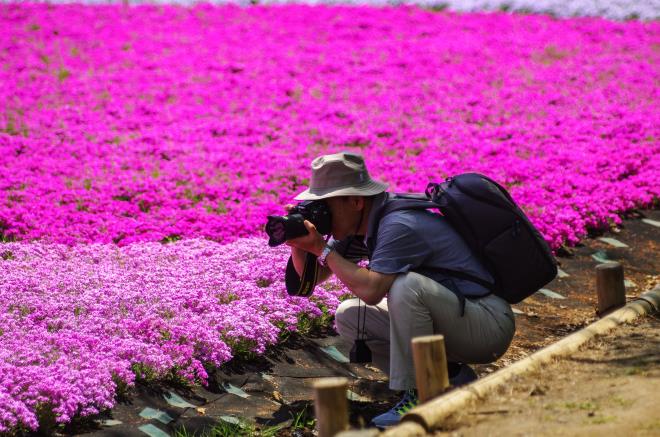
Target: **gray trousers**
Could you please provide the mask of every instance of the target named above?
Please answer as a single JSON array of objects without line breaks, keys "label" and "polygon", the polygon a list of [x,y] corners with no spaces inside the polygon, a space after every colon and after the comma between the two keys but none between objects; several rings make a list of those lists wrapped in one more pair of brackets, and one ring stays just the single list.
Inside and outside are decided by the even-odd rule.
[{"label": "gray trousers", "polygon": [[[415,375],[410,341],[415,337],[436,334],[444,334],[447,361],[477,364],[493,362],[505,353],[511,342],[515,331],[515,320],[510,306],[505,300],[493,295],[472,300],[466,299],[464,316],[460,314],[460,301],[454,293],[442,285],[420,274],[410,272],[397,276],[386,298],[375,306],[366,306],[365,330],[368,345],[372,351],[373,364],[389,375],[389,387],[394,390],[404,390],[415,388]],[[343,340],[352,343],[357,337],[358,309],[358,299],[343,301],[336,311],[336,328]],[[361,311],[365,311],[363,302]]]}]

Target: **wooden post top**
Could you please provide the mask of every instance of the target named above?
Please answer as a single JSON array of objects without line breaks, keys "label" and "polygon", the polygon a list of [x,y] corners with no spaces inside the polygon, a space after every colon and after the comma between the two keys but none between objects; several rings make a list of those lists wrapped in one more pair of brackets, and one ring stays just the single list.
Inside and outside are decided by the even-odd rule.
[{"label": "wooden post top", "polygon": [[608,261],[610,262],[603,263],[596,266],[597,271],[598,270],[602,270],[617,269],[622,267],[621,263],[614,261]]},{"label": "wooden post top", "polygon": [[432,335],[416,337],[412,339],[413,344],[424,343],[433,343],[439,341],[444,341],[444,336],[440,334],[436,335]]}]

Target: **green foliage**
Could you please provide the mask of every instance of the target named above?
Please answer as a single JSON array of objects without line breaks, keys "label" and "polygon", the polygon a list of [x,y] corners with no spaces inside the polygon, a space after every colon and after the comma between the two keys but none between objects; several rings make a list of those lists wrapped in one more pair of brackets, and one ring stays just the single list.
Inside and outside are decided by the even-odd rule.
[{"label": "green foliage", "polygon": [[611,399],[611,402],[616,405],[625,408],[627,408],[633,405],[635,401],[633,400],[626,399],[619,397],[615,397]]},{"label": "green foliage", "polygon": [[82,199],[76,199],[76,210],[78,211],[85,212],[89,211],[89,208],[85,201]]},{"label": "green foliage", "polygon": [[165,384],[181,389],[187,390],[193,388],[196,383],[199,385],[200,381],[192,381],[183,376],[181,372],[181,366],[175,366],[167,372],[162,378],[162,380]]},{"label": "green foliage", "polygon": [[71,75],[70,71],[64,68],[60,68],[57,72],[57,77],[60,82],[61,82],[69,78]]},{"label": "green foliage", "polygon": [[25,317],[31,314],[34,310],[28,306],[24,305],[18,305],[10,304],[8,308],[8,312],[12,312],[16,310],[16,311],[21,317]]},{"label": "green foliage", "polygon": [[311,318],[307,312],[298,316],[297,328],[300,333],[304,335],[312,331],[316,324],[316,318]]},{"label": "green foliage", "polygon": [[283,427],[281,425],[259,428],[253,423],[243,418],[237,418],[236,422],[231,422],[222,420],[215,425],[211,430],[203,433],[189,433],[184,426],[175,432],[174,437],[232,437],[236,436],[247,437],[274,437]]},{"label": "green foliage", "polygon": [[297,412],[292,414],[292,421],[291,428],[295,430],[296,429],[309,429],[314,428],[316,420],[311,413],[310,404],[306,404],[303,409]]},{"label": "green foliage", "polygon": [[271,285],[273,281],[274,280],[264,278],[260,278],[256,280],[256,282],[257,286],[261,288],[265,288]]},{"label": "green foliage", "polygon": [[593,424],[604,424],[612,422],[616,420],[616,416],[597,416],[593,418],[589,421]]},{"label": "green foliage", "polygon": [[171,243],[178,241],[182,239],[182,236],[177,234],[172,234],[167,236],[160,241],[162,244],[166,244]]},{"label": "green foliage", "polygon": [[152,382],[156,380],[159,376],[157,372],[149,366],[145,364],[141,363],[133,363],[131,366],[131,370],[136,376],[136,380],[146,382]]},{"label": "green foliage", "polygon": [[244,338],[245,337],[236,337],[230,336],[226,330],[220,334],[221,338],[231,350],[234,356],[234,359],[243,360],[253,360],[257,355],[255,351],[257,344],[256,340]]},{"label": "green foliage", "polygon": [[12,251],[6,250],[7,251],[0,252],[0,258],[5,261],[14,259],[14,255]]},{"label": "green foliage", "polygon": [[[142,213],[147,213],[150,211],[151,205],[146,201],[141,199],[141,200],[138,201],[138,207]],[[165,237],[168,238],[170,237]]]},{"label": "green foliage", "polygon": [[[3,132],[13,136],[22,135],[20,136],[28,137],[28,130],[26,125],[24,121],[24,112],[22,109],[18,109],[14,110],[9,109],[5,111],[5,124],[4,129],[0,124],[0,132]],[[16,155],[22,154],[24,150],[22,148],[15,151]]]},{"label": "green foliage", "polygon": [[329,312],[327,305],[314,296],[309,299],[316,303],[317,307],[322,311],[322,315],[311,321],[313,329],[323,328],[324,327],[329,326],[334,318],[334,313]]},{"label": "green foliage", "polygon": [[434,12],[439,12],[443,11],[447,9],[449,5],[446,3],[439,2],[441,3],[436,3],[429,6],[428,9]]},{"label": "green foliage", "polygon": [[571,410],[593,410],[591,411],[598,409],[598,406],[592,402],[588,401],[584,401],[586,402],[567,402],[563,404],[564,408]]},{"label": "green foliage", "polygon": [[626,367],[623,372],[623,374],[627,376],[642,375],[646,372],[645,371],[644,369],[640,367]]},{"label": "green foliage", "polygon": [[168,320],[172,319],[175,315],[174,311],[169,309],[166,309],[162,311],[161,310],[160,314],[162,318]]},{"label": "green foliage", "polygon": [[113,372],[112,379],[115,385],[115,395],[118,400],[122,401],[128,399],[129,391],[130,387],[129,384],[122,380]]},{"label": "green foliage", "polygon": [[39,402],[36,407],[36,414],[39,425],[39,431],[45,435],[52,435],[58,426],[57,421],[56,422],[57,417],[53,410],[52,404],[48,403],[43,403]]},{"label": "green foliage", "polygon": [[227,208],[225,204],[222,200],[220,200],[215,207],[211,205],[205,205],[205,210],[210,214],[214,214],[223,215],[227,213],[228,212]]},{"label": "green foliage", "polygon": [[192,189],[188,188],[186,188],[183,193],[184,197],[192,202],[193,206],[194,205],[198,203],[202,200],[204,199],[205,195],[202,193],[195,193]]},{"label": "green foliage", "polygon": [[652,432],[660,432],[660,419],[652,419],[651,421],[641,426],[640,430]]},{"label": "green foliage", "polygon": [[217,296],[219,303],[223,304],[227,304],[240,298],[237,294],[229,292],[230,293],[222,294],[218,294]]},{"label": "green foliage", "polygon": [[548,44],[543,50],[543,51],[534,55],[534,59],[538,62],[547,65],[552,64],[556,62],[561,61],[569,57],[571,53],[556,46],[552,44]]},{"label": "green foliage", "polygon": [[356,139],[356,140],[344,143],[344,147],[347,148],[358,148],[363,149],[370,145],[370,141],[366,139]]}]

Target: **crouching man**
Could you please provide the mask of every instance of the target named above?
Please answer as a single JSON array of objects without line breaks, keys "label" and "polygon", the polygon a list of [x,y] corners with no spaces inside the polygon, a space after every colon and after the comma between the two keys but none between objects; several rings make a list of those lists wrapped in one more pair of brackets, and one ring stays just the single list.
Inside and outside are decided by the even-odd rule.
[{"label": "crouching man", "polygon": [[[481,285],[441,273],[440,269],[457,270],[490,282],[492,278],[455,230],[440,215],[424,210],[401,210],[392,212],[379,219],[381,210],[392,195],[386,191],[388,185],[370,178],[362,156],[347,152],[322,156],[313,160],[310,187],[297,196],[295,200],[324,200],[332,215],[331,237],[327,242],[310,221],[303,222],[310,234],[286,241],[291,248],[294,266],[299,275],[303,271],[306,253],[316,255],[322,267],[319,274],[319,282],[333,274],[358,298],[345,301],[338,308],[335,316],[337,329],[342,338],[352,344],[363,325],[367,344],[372,351],[374,364],[388,374],[390,389],[404,392],[402,400],[390,410],[374,418],[372,424],[382,428],[397,424],[404,413],[417,403],[411,341],[414,337],[436,334],[444,335],[451,384],[460,385],[476,379],[476,373],[467,365],[493,362],[505,353],[511,342],[515,329],[514,317],[510,305]],[[360,305],[360,298],[366,305],[366,315],[358,327]],[[355,262],[364,257],[369,259],[368,269],[358,266]]]}]

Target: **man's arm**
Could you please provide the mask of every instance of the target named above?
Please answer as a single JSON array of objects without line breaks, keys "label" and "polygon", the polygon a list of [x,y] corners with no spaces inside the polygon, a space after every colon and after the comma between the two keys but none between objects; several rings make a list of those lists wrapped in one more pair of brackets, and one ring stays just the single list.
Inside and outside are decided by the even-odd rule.
[{"label": "man's arm", "polygon": [[384,274],[368,270],[364,267],[360,267],[344,258],[336,251],[332,251],[326,259],[326,263],[343,284],[347,286],[355,295],[364,301],[367,305],[376,305],[385,297],[389,290],[397,275],[395,274]]},{"label": "man's arm", "polygon": [[[369,305],[375,305],[387,294],[393,282],[397,275],[378,273],[359,266],[341,256],[337,251],[333,250],[325,260],[330,269],[350,291]],[[319,257],[326,243],[323,238],[317,231],[315,226],[305,219],[304,224],[310,234],[287,241],[286,244],[292,247],[292,253],[297,249],[298,262],[304,263],[304,251],[309,252]],[[302,264],[300,264],[300,273],[302,270]]]}]

